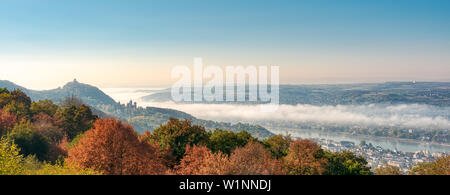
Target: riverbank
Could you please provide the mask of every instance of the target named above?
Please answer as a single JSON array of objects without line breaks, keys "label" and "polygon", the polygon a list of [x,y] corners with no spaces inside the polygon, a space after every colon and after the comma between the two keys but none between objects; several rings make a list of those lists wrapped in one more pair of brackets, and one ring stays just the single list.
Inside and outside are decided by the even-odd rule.
[{"label": "riverbank", "polygon": [[358,144],[362,141],[369,143],[371,143],[375,146],[379,146],[384,149],[397,150],[409,152],[414,152],[422,150],[427,150],[431,152],[441,152],[450,153],[450,144],[432,143],[423,142],[416,140],[406,139],[387,137],[378,137],[363,135],[353,135],[348,133],[332,132],[325,132],[316,130],[304,129],[288,128],[284,127],[264,126],[273,133],[280,134],[284,134],[289,133],[292,137],[307,138],[313,138],[326,139],[340,141],[351,141],[356,143],[354,144]]}]

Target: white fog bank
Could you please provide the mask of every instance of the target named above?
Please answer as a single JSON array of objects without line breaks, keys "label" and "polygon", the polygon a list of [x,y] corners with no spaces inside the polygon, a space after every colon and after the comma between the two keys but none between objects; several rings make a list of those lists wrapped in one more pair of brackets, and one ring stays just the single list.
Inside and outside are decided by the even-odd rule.
[{"label": "white fog bank", "polygon": [[178,104],[171,102],[144,102],[139,98],[143,96],[161,90],[161,88],[142,88],[138,89],[134,88],[107,88],[103,90],[115,100],[124,103],[130,100],[137,101],[139,106],[150,106],[175,109],[188,113],[198,118],[219,121],[281,121],[304,122],[330,123],[364,125],[397,126],[416,128],[436,129],[434,128],[450,130],[450,107],[441,107],[419,104],[385,105],[378,104],[362,105],[358,106],[352,105],[324,106],[317,106],[304,104],[294,105],[280,105],[276,112],[261,112],[259,105],[242,105],[220,104]]},{"label": "white fog bank", "polygon": [[196,117],[203,119],[222,121],[275,121],[312,122],[327,123],[350,124],[378,125],[385,126],[400,126],[407,127],[450,129],[449,115],[450,111],[450,107],[438,107],[426,105],[413,104],[393,105],[380,105],[374,104],[357,106],[349,105],[327,106],[301,105],[280,105],[276,112],[261,112],[259,105],[241,105],[219,104],[176,104],[172,102],[157,103],[155,102],[140,102],[140,106],[150,106],[175,109],[188,113]]}]

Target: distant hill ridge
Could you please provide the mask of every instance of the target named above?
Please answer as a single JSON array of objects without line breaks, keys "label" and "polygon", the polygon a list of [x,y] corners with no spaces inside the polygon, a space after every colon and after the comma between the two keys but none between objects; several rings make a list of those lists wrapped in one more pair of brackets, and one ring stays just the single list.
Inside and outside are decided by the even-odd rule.
[{"label": "distant hill ridge", "polygon": [[[450,106],[450,82],[387,82],[383,83],[372,83],[350,84],[329,84],[307,85],[279,85],[279,103],[291,105],[304,104],[319,105],[352,105],[377,104],[426,104],[438,106]],[[172,101],[170,90],[166,90],[142,97],[143,101],[164,102]],[[205,101],[187,102],[183,101],[178,103],[235,104],[257,104],[268,102],[256,101],[235,102],[221,101]],[[248,87],[245,94],[248,98]],[[224,97],[226,97],[226,91],[224,91]]]},{"label": "distant hill ridge", "polygon": [[55,89],[38,91],[39,90],[31,90],[6,80],[0,80],[0,88],[6,88],[9,90],[20,89],[28,95],[34,101],[49,99],[57,103],[68,97],[76,96],[95,110],[105,113],[104,116],[113,116],[134,125],[136,131],[142,133],[147,130],[154,130],[162,124],[168,121],[170,117],[182,119],[191,119],[194,124],[204,126],[210,130],[218,128],[235,131],[247,130],[247,131],[256,137],[265,138],[274,135],[266,129],[258,125],[240,124],[222,123],[213,121],[198,119],[187,113],[171,109],[151,107],[142,108],[138,107],[130,107],[120,104],[113,99],[98,88],[91,85],[81,83],[75,80],[66,84],[61,88],[61,87]]},{"label": "distant hill ridge", "polygon": [[85,103],[94,106],[104,104],[117,104],[114,100],[98,88],[87,84],[80,83],[76,80],[73,81],[66,84],[61,88],[61,87],[55,89],[38,91],[36,90],[32,90],[28,89],[6,80],[2,80],[0,83],[0,87],[9,89],[7,90],[19,89],[25,92],[33,101],[45,99],[50,99],[56,102],[60,102],[63,98],[74,96],[81,98]]}]

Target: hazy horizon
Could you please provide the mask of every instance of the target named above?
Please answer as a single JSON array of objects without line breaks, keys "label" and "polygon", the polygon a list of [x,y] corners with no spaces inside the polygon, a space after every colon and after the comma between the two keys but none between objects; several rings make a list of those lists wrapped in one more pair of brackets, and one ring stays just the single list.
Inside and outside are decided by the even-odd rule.
[{"label": "hazy horizon", "polygon": [[[172,84],[162,85],[130,85],[126,86],[122,85],[98,85],[94,83],[90,83],[79,80],[75,78],[67,81],[52,87],[33,88],[14,81],[13,80],[3,79],[0,78],[0,82],[2,80],[9,81],[15,84],[28,89],[33,90],[48,90],[55,89],[61,87],[70,82],[72,82],[76,79],[79,83],[87,84],[98,88],[103,91],[105,89],[109,89],[113,90],[118,89],[134,89],[132,90],[140,89],[144,90],[145,89],[159,89],[161,90],[170,88]],[[280,83],[280,85],[325,85],[356,84],[366,84],[392,82],[443,82],[445,83],[450,82],[450,79],[446,80],[390,80],[375,82],[377,81],[369,82],[371,81],[365,82],[354,82],[350,81],[346,82],[313,82],[293,83]]]}]

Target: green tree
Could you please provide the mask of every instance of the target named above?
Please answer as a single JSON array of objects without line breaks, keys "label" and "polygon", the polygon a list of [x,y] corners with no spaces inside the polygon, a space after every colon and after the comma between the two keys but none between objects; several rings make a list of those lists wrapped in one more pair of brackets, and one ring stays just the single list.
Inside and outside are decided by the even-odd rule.
[{"label": "green tree", "polygon": [[24,92],[18,89],[11,91],[11,94],[13,98],[13,100],[19,103],[23,104],[28,108],[29,108],[32,102],[31,98],[27,96]]},{"label": "green tree", "polygon": [[75,165],[69,164],[67,163],[57,162],[54,164],[47,163],[45,162],[40,165],[38,169],[27,169],[25,173],[27,175],[102,175],[102,172],[91,169],[85,168],[81,168]]},{"label": "green tree", "polygon": [[408,174],[413,175],[450,175],[450,156],[446,156],[437,159],[431,162],[425,163],[421,163],[411,169]]},{"label": "green tree", "polygon": [[20,90],[17,89],[12,91],[8,91],[6,88],[2,88],[1,90],[0,88],[0,108],[2,108],[13,101],[17,102],[18,104],[22,104],[26,107],[29,108],[31,104],[32,101],[31,100],[25,93]]},{"label": "green tree", "polygon": [[19,154],[20,149],[12,142],[4,137],[3,136],[0,140],[0,175],[16,175],[23,174],[24,172],[24,167],[22,163],[23,159],[23,156]]},{"label": "green tree", "polygon": [[288,154],[290,145],[292,142],[290,135],[285,136],[281,135],[275,135],[263,141],[263,143],[265,146],[265,147],[269,149],[274,157],[278,159],[279,159],[286,156]]},{"label": "green tree", "polygon": [[44,160],[46,154],[47,154],[49,146],[48,140],[28,121],[23,120],[12,129],[11,133],[8,134],[8,138],[14,142],[22,150],[19,152],[25,156],[30,155],[36,155],[37,159]]},{"label": "green tree", "polygon": [[28,106],[23,103],[18,102],[14,100],[12,100],[12,101],[3,107],[3,109],[7,112],[16,114],[18,118],[25,117],[29,117],[30,115],[30,111]]},{"label": "green tree", "polygon": [[208,142],[209,137],[204,127],[192,125],[190,120],[181,121],[175,118],[170,118],[170,120],[165,124],[156,129],[148,136],[148,141],[159,144],[161,149],[165,149],[168,145],[172,151],[178,162],[182,158],[185,152],[186,146],[191,146],[195,145],[200,146],[205,146]]},{"label": "green tree", "polygon": [[361,156],[358,156],[353,153],[349,151],[345,151],[343,152],[335,152],[337,153],[330,152],[326,152],[325,155],[328,161],[325,173],[323,174],[330,175],[372,175],[372,173],[365,158]]},{"label": "green tree", "polygon": [[386,164],[382,166],[375,169],[374,172],[377,175],[402,175],[400,168],[398,166],[394,166]]},{"label": "green tree", "polygon": [[78,135],[74,138],[66,145],[66,149],[69,150],[77,145],[80,139],[83,138],[86,132],[85,132],[83,133],[82,133]]},{"label": "green tree", "polygon": [[39,101],[31,103],[30,110],[33,115],[36,115],[42,112],[50,116],[54,116],[57,111],[59,107],[52,102],[52,100],[39,100]]},{"label": "green tree", "polygon": [[87,106],[83,104],[79,106],[73,105],[63,108],[59,113],[59,114],[62,119],[62,123],[61,125],[65,132],[69,140],[71,140],[78,135],[90,129],[91,128],[98,117],[92,113],[91,109]]},{"label": "green tree", "polygon": [[101,172],[95,171],[91,169],[84,169],[79,167],[59,160],[54,163],[42,162],[37,159],[35,155],[29,155],[21,160],[21,164],[19,164],[24,170],[19,174],[26,175],[101,175]]},{"label": "green tree", "polygon": [[9,91],[5,88],[0,88],[0,109],[4,107],[4,106],[8,104],[12,101],[13,97]]},{"label": "green tree", "polygon": [[217,129],[212,132],[210,132],[208,147],[212,152],[221,152],[230,155],[232,151],[238,147],[242,147],[246,145],[251,141],[256,141],[256,138],[253,138],[249,133],[245,131],[241,131],[237,133],[232,132],[234,131],[229,131]]}]

